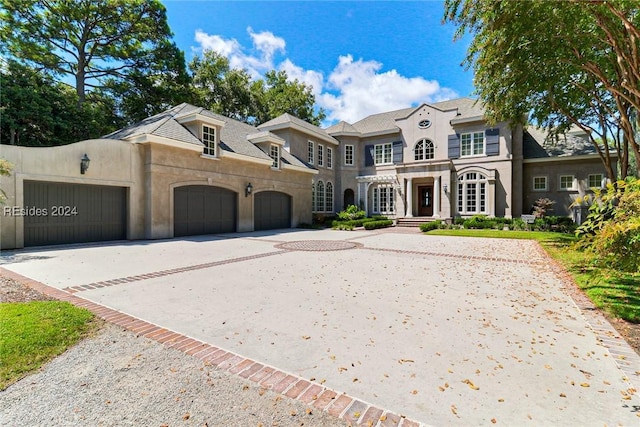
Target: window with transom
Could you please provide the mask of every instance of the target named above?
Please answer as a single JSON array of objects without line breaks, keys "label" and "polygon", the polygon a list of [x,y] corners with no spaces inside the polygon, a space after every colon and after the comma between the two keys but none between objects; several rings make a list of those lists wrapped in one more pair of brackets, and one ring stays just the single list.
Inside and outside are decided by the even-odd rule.
[{"label": "window with transom", "polygon": [[416,161],[423,160],[429,160],[434,158],[434,145],[432,141],[424,139],[417,142],[414,148],[414,158]]},{"label": "window with transom", "polygon": [[478,214],[487,213],[487,190],[488,182],[486,176],[478,172],[468,172],[458,177],[458,211],[462,214]]}]

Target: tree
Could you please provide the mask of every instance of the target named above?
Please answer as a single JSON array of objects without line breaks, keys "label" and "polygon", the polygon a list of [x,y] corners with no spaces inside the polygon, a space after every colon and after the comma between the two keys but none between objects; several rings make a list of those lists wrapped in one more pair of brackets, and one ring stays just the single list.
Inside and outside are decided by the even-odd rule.
[{"label": "tree", "polygon": [[2,126],[0,130],[0,139],[3,144],[35,146],[47,146],[67,144],[78,140],[97,137],[113,130],[117,126],[111,113],[113,107],[109,98],[101,98],[94,102],[79,106],[76,93],[70,86],[53,80],[52,77],[13,61],[8,61],[5,66],[0,67],[0,85],[2,89],[2,96],[0,100],[0,110],[2,117]]},{"label": "tree", "polygon": [[562,132],[573,124],[586,131],[606,167],[609,178],[615,181],[618,175],[613,168],[613,158],[617,154],[621,164],[620,177],[627,176],[630,151],[638,157],[640,147],[634,135],[631,114],[640,108],[640,71],[638,23],[640,19],[640,8],[637,2],[621,0],[608,1],[526,2],[503,2],[488,0],[447,0],[445,4],[445,19],[458,24],[458,37],[468,31],[474,34],[465,64],[474,68],[476,89],[491,121],[507,120],[516,123],[522,123],[529,117],[551,130]]},{"label": "tree", "polygon": [[[165,9],[159,0],[112,0],[106,1],[84,0],[0,0],[0,38],[6,54],[59,76],[73,75],[79,106],[86,101],[87,88],[101,87],[107,78],[121,80],[150,69],[168,71],[175,64],[171,56],[175,50],[167,49],[171,35],[167,22]],[[157,52],[168,53],[168,58],[158,57]]]},{"label": "tree", "polygon": [[264,80],[259,80],[252,83],[251,88],[251,92],[256,103],[255,119],[258,124],[263,123],[282,114],[287,113],[315,125],[319,125],[326,115],[323,109],[319,109],[317,113],[315,111],[315,96],[312,91],[311,87],[297,80],[289,81],[285,71],[277,72],[273,70],[266,73]]}]

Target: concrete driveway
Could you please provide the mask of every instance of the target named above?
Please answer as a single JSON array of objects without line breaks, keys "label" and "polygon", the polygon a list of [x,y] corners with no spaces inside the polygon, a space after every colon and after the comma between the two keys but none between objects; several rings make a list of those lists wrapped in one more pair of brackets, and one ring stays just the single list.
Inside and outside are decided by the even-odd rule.
[{"label": "concrete driveway", "polygon": [[566,291],[562,276],[534,242],[524,241],[425,236],[419,233],[313,230],[280,230],[164,241],[144,241],[2,252],[2,267],[75,295],[300,377],[427,425],[640,425],[640,400],[632,385],[639,383],[640,359],[599,314],[578,306]]}]

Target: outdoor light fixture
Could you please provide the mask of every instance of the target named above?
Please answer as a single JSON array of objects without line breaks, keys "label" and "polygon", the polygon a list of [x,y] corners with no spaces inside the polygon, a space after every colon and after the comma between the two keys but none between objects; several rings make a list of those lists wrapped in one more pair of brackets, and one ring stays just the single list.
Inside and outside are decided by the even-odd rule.
[{"label": "outdoor light fixture", "polygon": [[443,187],[444,193],[446,194],[448,190],[448,185],[445,183],[444,182]]},{"label": "outdoor light fixture", "polygon": [[245,197],[248,197],[252,192],[252,190],[253,188],[251,183],[248,183],[245,189]]},{"label": "outdoor light fixture", "polygon": [[80,170],[81,174],[85,174],[89,167],[90,160],[86,153],[85,153],[83,157],[81,159]]}]

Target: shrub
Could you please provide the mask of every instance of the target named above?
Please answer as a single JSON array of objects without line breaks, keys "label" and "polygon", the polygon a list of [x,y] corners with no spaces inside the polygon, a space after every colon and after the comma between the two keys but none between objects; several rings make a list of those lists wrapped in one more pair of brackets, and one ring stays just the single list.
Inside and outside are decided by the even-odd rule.
[{"label": "shrub", "polygon": [[442,228],[443,224],[441,220],[437,220],[435,221],[429,222],[421,224],[420,225],[419,227],[422,232],[426,232],[437,229]]},{"label": "shrub", "polygon": [[536,218],[542,218],[546,216],[549,211],[553,210],[552,206],[555,204],[555,201],[547,198],[541,198],[534,201],[533,213]]},{"label": "shrub", "polygon": [[360,219],[367,217],[365,211],[360,209],[354,205],[349,205],[345,210],[338,213],[337,215],[339,220],[344,221],[348,221]]},{"label": "shrub", "polygon": [[344,221],[335,220],[331,223],[332,228],[336,228],[341,225],[348,225],[354,227],[361,227],[367,222],[377,221],[377,219],[375,218],[363,218],[361,219],[352,220]]},{"label": "shrub", "polygon": [[338,230],[345,230],[350,231],[354,230],[354,226],[345,222],[341,222],[334,221],[335,224],[337,222],[337,225],[333,225],[332,228]]},{"label": "shrub", "polygon": [[463,227],[466,229],[487,229],[496,228],[497,224],[498,224],[495,218],[489,218],[484,215],[475,215],[469,219],[468,219],[463,222]]},{"label": "shrub", "polygon": [[364,228],[367,230],[377,229],[381,228],[385,228],[390,226],[394,223],[393,222],[392,220],[385,219],[387,220],[380,220],[368,221],[364,223]]},{"label": "shrub", "polygon": [[514,218],[509,226],[509,230],[522,231],[529,230],[528,224],[523,220],[520,218]]},{"label": "shrub", "polygon": [[460,216],[456,217],[455,217],[453,222],[455,226],[456,225],[462,226],[464,224],[465,220],[463,217],[458,217]]}]

